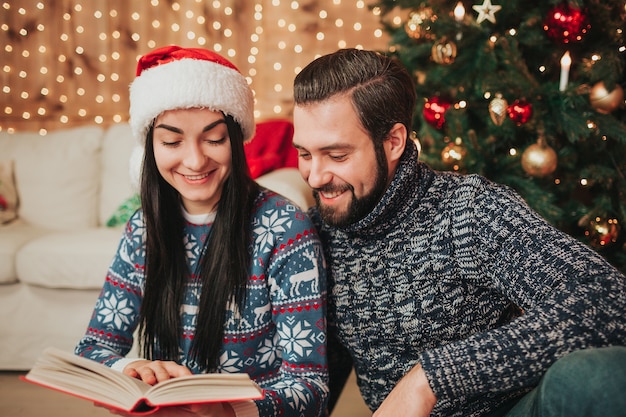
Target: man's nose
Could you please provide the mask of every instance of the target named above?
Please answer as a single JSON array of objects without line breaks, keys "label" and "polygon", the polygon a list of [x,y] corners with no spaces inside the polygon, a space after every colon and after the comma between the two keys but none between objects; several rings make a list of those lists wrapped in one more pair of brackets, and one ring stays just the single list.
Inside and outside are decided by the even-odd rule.
[{"label": "man's nose", "polygon": [[316,159],[310,160],[310,167],[308,176],[307,181],[310,187],[314,189],[318,189],[331,182],[332,178],[332,174],[322,162]]}]

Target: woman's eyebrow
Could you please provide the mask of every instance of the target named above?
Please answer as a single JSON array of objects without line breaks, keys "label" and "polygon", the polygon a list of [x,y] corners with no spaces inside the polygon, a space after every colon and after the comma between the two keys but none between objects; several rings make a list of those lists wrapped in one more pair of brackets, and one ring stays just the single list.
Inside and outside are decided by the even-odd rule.
[{"label": "woman's eyebrow", "polygon": [[180,134],[183,133],[183,130],[179,128],[165,124],[162,123],[156,126],[155,125],[155,129],[160,128],[176,133]]},{"label": "woman's eyebrow", "polygon": [[226,123],[225,119],[219,119],[208,125],[203,128],[203,132],[209,131],[218,125],[224,123],[224,124]]},{"label": "woman's eyebrow", "polygon": [[[162,128],[169,131],[180,134],[184,133],[182,132],[184,131],[180,128],[162,123],[154,127],[157,128]],[[220,124],[225,123],[225,119],[219,119],[208,125],[204,127],[202,131],[205,132],[210,130]]]}]

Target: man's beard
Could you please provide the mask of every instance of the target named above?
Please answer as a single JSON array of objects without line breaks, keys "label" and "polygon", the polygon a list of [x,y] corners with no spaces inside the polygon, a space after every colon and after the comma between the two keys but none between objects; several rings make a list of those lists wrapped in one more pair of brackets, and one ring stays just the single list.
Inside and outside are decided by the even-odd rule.
[{"label": "man's beard", "polygon": [[[352,224],[362,219],[373,210],[382,197],[386,190],[387,184],[387,172],[384,166],[378,163],[374,188],[367,194],[360,198],[355,195],[353,186],[346,184],[341,186],[337,186],[330,184],[314,190],[314,195],[319,212],[323,220],[328,224],[335,227],[344,227]],[[339,212],[334,208],[323,204],[319,196],[320,192],[325,193],[335,192],[336,191],[343,192],[348,191],[352,194],[352,198],[347,208],[344,212]]]}]

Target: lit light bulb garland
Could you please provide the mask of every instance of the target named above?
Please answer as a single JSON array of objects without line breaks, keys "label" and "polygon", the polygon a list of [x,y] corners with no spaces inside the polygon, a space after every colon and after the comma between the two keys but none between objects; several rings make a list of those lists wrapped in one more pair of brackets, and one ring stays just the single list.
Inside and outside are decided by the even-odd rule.
[{"label": "lit light bulb garland", "polygon": [[[364,1],[350,2],[343,1],[315,2],[313,6],[300,0],[285,2],[241,2],[243,9],[234,11],[231,2],[174,1],[128,2],[82,2],[78,1],[58,2],[3,0],[1,9],[4,14],[0,34],[3,38],[2,78],[0,82],[0,131],[9,132],[39,130],[42,135],[52,130],[85,124],[98,124],[104,127],[127,120],[128,85],[133,76],[138,56],[160,45],[167,44],[214,49],[235,63],[255,92],[255,118],[289,117],[291,95],[290,86],[296,73],[317,55],[345,47],[368,48],[382,51],[388,44],[388,37],[380,26],[380,8],[367,6]],[[315,19],[315,34],[306,22]],[[254,82],[262,77],[263,82]]]}]

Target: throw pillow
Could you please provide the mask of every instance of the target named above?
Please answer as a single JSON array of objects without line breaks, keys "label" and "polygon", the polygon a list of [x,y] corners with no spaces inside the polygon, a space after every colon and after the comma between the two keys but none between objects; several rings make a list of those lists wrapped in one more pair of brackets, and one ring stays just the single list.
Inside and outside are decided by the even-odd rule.
[{"label": "throw pillow", "polygon": [[273,120],[268,120],[257,123],[254,137],[249,141],[244,143],[244,149],[249,168],[250,175],[255,179],[274,170],[286,167],[297,167],[298,153],[296,149],[292,146],[292,142],[294,129],[291,121],[284,119],[277,119]]},{"label": "throw pillow", "polygon": [[109,227],[115,227],[125,225],[129,219],[140,206],[140,199],[139,194],[134,194],[134,195],[125,200],[115,211],[111,217],[108,220],[106,224]]},{"label": "throw pillow", "polygon": [[0,224],[6,224],[16,219],[17,218],[18,196],[13,171],[13,161],[0,161]]}]

